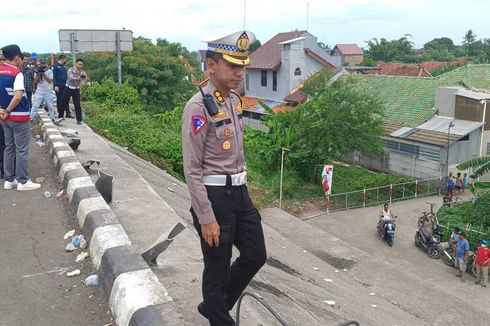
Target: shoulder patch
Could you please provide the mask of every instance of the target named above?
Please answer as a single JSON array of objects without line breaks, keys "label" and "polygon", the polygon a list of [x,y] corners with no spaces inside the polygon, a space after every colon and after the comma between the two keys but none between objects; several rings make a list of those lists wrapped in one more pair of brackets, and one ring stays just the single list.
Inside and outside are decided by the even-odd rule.
[{"label": "shoulder patch", "polygon": [[207,120],[204,116],[200,115],[192,115],[192,123],[193,131],[195,135],[199,133],[200,131],[204,126],[207,122]]}]

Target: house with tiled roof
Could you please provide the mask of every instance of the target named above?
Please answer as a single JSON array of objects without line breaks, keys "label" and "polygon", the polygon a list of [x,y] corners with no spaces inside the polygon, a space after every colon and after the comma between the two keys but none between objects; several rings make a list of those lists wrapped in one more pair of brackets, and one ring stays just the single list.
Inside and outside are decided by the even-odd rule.
[{"label": "house with tiled roof", "polygon": [[337,57],[341,59],[341,66],[348,65],[358,65],[362,62],[364,57],[364,53],[360,47],[356,44],[337,44],[331,51],[331,56]]},{"label": "house with tiled roof", "polygon": [[294,32],[279,33],[265,43],[250,55],[251,65],[246,68],[245,75],[245,96],[253,98],[271,101],[273,105],[278,105],[284,102],[286,97],[290,95],[291,91],[312,75],[326,67],[333,68],[340,66],[340,58],[334,58],[325,50],[318,46],[316,37],[306,31],[292,31]]},{"label": "house with tiled roof", "polygon": [[384,104],[384,117],[387,133],[385,137],[385,149],[382,155],[376,158],[368,158],[352,154],[346,160],[364,165],[373,169],[420,178],[444,177],[448,171],[454,171],[456,165],[468,159],[484,155],[490,155],[490,114],[486,114],[487,102],[490,98],[490,65],[468,65],[438,76],[429,78],[388,76],[354,75],[350,77],[357,81],[356,85],[360,90],[379,97]]}]

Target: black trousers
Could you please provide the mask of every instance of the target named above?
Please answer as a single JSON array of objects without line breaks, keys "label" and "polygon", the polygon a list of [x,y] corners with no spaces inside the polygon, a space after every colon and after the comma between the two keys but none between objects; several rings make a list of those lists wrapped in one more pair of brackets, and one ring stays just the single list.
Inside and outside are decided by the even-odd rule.
[{"label": "black trousers", "polygon": [[72,98],[75,109],[75,113],[77,122],[81,122],[82,120],[82,113],[80,101],[80,89],[71,89],[67,87],[65,87],[62,95],[63,107],[65,111],[68,115],[69,111],[69,104],[70,98]]},{"label": "black trousers", "polygon": [[32,91],[26,91],[26,95],[29,103],[29,108],[32,109]]},{"label": "black trousers", "polygon": [[61,118],[65,117],[65,111],[68,116],[70,114],[69,110],[66,108],[65,108],[63,100],[63,94],[66,87],[64,86],[59,86],[59,90],[60,91],[56,92],[57,105],[58,117]]},{"label": "black trousers", "polygon": [[[260,215],[251,200],[246,185],[233,187],[206,186],[208,197],[212,205],[215,216],[220,227],[220,247],[210,247],[202,238],[201,228],[196,215],[191,207],[194,225],[200,235],[204,264],[202,287],[203,298],[207,316],[212,326],[221,326],[236,325],[229,312],[254,276],[266,262],[267,257]],[[233,244],[238,248],[240,255],[230,266]]]},{"label": "black trousers", "polygon": [[0,123],[0,175],[3,179],[4,171],[4,156],[5,146],[6,148],[4,133],[2,125]]}]

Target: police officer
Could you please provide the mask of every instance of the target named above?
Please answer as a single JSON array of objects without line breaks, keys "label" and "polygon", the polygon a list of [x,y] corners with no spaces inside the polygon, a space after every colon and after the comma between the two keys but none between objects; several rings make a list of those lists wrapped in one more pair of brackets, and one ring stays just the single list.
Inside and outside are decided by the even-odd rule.
[{"label": "police officer", "polygon": [[[191,98],[184,109],[182,134],[183,146],[184,172],[191,197],[191,209],[194,225],[200,235],[202,252],[204,257],[204,268],[202,285],[203,299],[197,310],[215,326],[236,325],[229,312],[245,288],[266,261],[266,251],[260,215],[251,200],[246,186],[247,176],[244,159],[242,109],[241,97],[232,89],[237,88],[243,78],[245,66],[251,64],[248,55],[249,46],[256,39],[253,33],[246,31],[242,31],[208,42],[207,65],[210,76],[207,85]],[[230,266],[233,244],[238,248],[240,255]]]}]

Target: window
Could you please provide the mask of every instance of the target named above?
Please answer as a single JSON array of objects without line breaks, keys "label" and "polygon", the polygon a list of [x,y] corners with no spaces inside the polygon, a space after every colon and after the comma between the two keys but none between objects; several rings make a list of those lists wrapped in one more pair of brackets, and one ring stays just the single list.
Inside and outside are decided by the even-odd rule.
[{"label": "window", "polygon": [[438,147],[428,146],[420,146],[419,151],[419,159],[429,161],[439,162],[440,160],[440,150]]},{"label": "window", "polygon": [[273,76],[272,87],[273,91],[277,91],[277,71],[273,71]]},{"label": "window", "polygon": [[284,50],[290,50],[291,48],[291,44],[284,44]]},{"label": "window", "polygon": [[261,86],[266,87],[267,87],[267,71],[261,71]]},{"label": "window", "polygon": [[294,72],[294,75],[297,76],[301,76],[302,72],[301,73],[301,68],[297,67]]},{"label": "window", "polygon": [[249,76],[250,75],[246,74],[245,79],[245,84],[247,85],[245,85],[247,92],[249,89]]}]

